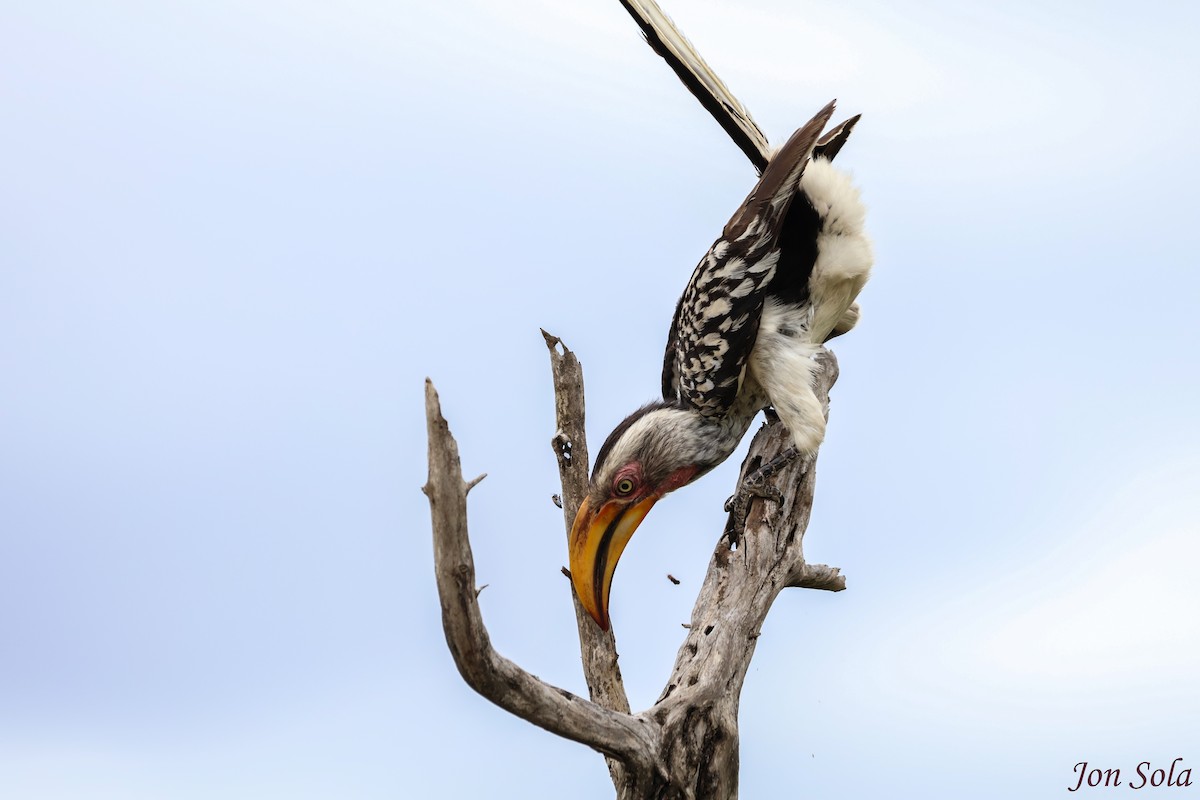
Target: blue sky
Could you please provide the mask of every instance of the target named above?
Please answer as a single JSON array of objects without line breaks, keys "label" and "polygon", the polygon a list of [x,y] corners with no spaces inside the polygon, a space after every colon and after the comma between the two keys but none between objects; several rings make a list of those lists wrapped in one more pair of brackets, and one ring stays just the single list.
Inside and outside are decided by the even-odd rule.
[{"label": "blue sky", "polygon": [[[681,285],[755,178],[748,163],[643,43],[618,3],[110,2],[102,5],[45,0],[0,8],[0,796],[18,798],[311,798],[612,796],[601,758],[490,707],[459,680],[442,640],[425,501],[422,379],[434,378],[469,472],[491,475],[471,495],[472,531],[485,617],[498,650],[547,680],[582,693],[553,465],[551,384],[539,326],[561,335],[585,363],[592,441],[657,389],[664,332]],[[839,160],[862,185],[878,259],[859,328],[834,345],[841,362],[807,554],[847,571],[849,592],[784,594],[761,637],[742,700],[742,796],[1059,797],[1080,760],[1131,772],[1139,762],[1200,764],[1200,581],[1200,384],[1198,274],[1195,9],[1179,3],[914,3],[705,0],[666,7],[776,143],[830,99],[864,118]],[[625,552],[611,609],[633,706],[649,706],[666,680],[732,486],[738,459],[660,504]]]}]

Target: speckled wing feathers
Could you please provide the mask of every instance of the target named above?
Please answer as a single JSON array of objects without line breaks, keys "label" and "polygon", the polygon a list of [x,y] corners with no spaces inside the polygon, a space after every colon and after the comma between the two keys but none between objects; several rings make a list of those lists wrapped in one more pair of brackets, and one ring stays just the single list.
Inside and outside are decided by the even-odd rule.
[{"label": "speckled wing feathers", "polygon": [[707,417],[723,415],[736,400],[757,335],[763,305],[779,261],[778,238],[781,226],[813,148],[833,112],[833,102],[793,135],[770,162],[750,195],[730,220],[723,233],[696,268],[676,308],[664,360],[663,399],[692,407]]}]

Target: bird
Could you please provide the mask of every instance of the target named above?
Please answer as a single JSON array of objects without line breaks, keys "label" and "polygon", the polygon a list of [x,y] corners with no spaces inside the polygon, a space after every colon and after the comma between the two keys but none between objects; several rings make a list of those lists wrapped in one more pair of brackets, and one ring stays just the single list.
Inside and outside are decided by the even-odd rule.
[{"label": "bird", "polygon": [[826,341],[851,329],[860,317],[856,298],[867,281],[873,261],[872,245],[865,231],[865,208],[851,177],[831,164],[860,118],[852,117],[822,135],[835,110],[834,100],[803,125],[767,161],[756,184],[694,270],[676,306],[664,356],[661,399],[638,408],[615,427],[598,452],[586,494],[574,520],[569,538],[570,574],[579,602],[602,630],[610,627],[608,604],[614,571],[625,547],[652,507],[665,495],[697,480],[730,457],[761,410],[770,406],[791,434],[791,446],[782,459],[813,453],[825,437],[825,418],[813,388],[815,357]]}]

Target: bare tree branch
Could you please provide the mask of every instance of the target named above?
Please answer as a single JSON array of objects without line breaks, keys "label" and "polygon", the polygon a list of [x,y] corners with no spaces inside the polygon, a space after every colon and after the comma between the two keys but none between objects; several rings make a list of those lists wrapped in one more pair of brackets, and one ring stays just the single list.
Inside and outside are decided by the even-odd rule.
[{"label": "bare tree branch", "polygon": [[804,564],[798,574],[794,574],[789,579],[788,587],[815,589],[835,592],[842,591],[846,588],[846,579],[840,572],[839,568],[822,565],[816,565]]},{"label": "bare tree branch", "polygon": [[[667,685],[655,706],[648,713],[663,726],[662,736],[666,773],[677,778],[689,777],[689,797],[736,798],[739,757],[737,715],[740,693],[765,619],[777,595],[786,587],[821,583],[820,588],[833,588],[838,570],[804,564],[802,542],[811,512],[815,482],[815,458],[800,458],[777,473],[771,481],[784,497],[781,506],[764,499],[753,500],[742,530],[718,541],[690,620],[688,632]],[[760,464],[768,462],[792,444],[785,427],[776,421],[761,427],[742,466],[739,483]],[[837,376],[836,359],[827,351],[822,351],[814,389],[828,412],[828,393]]]},{"label": "bare tree branch", "polygon": [[[563,491],[562,502],[566,531],[568,535],[588,487],[588,455],[585,430],[585,407],[582,368],[576,356],[560,340],[543,329],[542,333],[549,351],[554,385],[557,430],[551,441],[558,463]],[[618,663],[614,632],[601,630],[582,607],[572,585],[571,591],[577,624],[583,670],[591,699],[603,707],[629,714],[630,708]],[[609,758],[608,765],[615,786],[620,787],[625,780],[622,764]]]},{"label": "bare tree branch", "polygon": [[656,737],[653,728],[637,717],[610,710],[544,682],[498,654],[492,646],[478,607],[473,559],[467,532],[466,496],[468,485],[463,479],[457,445],[441,412],[439,399],[431,382],[426,380],[426,411],[429,441],[429,478],[423,490],[430,502],[432,519],[436,580],[441,602],[445,638],[460,674],[473,689],[500,707],[556,734],[587,745],[650,775],[655,772]]},{"label": "bare tree branch", "polygon": [[[755,499],[740,529],[719,539],[666,688],[654,706],[639,714],[630,714],[617,663],[614,640],[576,606],[584,671],[594,703],[545,683],[494,651],[480,614],[466,518],[466,492],[456,444],[441,413],[436,391],[426,382],[426,408],[429,431],[430,478],[423,490],[429,498],[433,515],[435,566],[447,642],[460,672],[472,688],[504,709],[552,732],[590,746],[608,757],[611,775],[621,800],[650,797],[666,800],[736,799],[739,758],[737,713],[741,690],[768,611],[782,589],[793,586],[839,591],[846,585],[837,568],[804,563],[802,541],[811,511],[815,480],[814,457],[799,459],[773,475],[772,483],[782,492],[782,504]],[[586,489],[587,459],[584,437],[582,369],[572,353],[556,338],[544,332],[555,377],[558,430],[553,440],[563,478],[564,518],[569,528]],[[757,432],[738,480],[791,445],[786,429],[775,420]],[[819,358],[816,391],[828,412],[828,392],[837,375],[836,359],[825,350]]]}]

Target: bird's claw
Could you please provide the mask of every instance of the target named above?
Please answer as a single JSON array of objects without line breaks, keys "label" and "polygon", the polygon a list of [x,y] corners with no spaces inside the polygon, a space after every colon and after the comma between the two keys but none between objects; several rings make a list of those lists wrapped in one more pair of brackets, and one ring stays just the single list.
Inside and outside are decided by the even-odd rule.
[{"label": "bird's claw", "polygon": [[725,533],[733,547],[737,547],[739,534],[743,530],[752,500],[759,498],[772,501],[778,506],[783,503],[783,493],[777,488],[752,474],[743,481],[737,492],[729,497],[724,504],[724,509],[730,516],[727,522]]},{"label": "bird's claw", "polygon": [[[767,481],[777,473],[797,459],[801,454],[795,446],[791,446],[765,464],[760,466],[748,475],[743,482],[743,487],[767,487]],[[773,487],[768,488],[772,491],[779,492]]]},{"label": "bird's claw", "polygon": [[738,491],[725,500],[724,509],[728,514],[740,509],[745,509],[754,497],[773,501],[777,504],[781,504],[783,500],[783,493],[778,488],[763,481],[752,481],[753,476],[749,476],[742,484]]},{"label": "bird's claw", "polygon": [[760,466],[745,477],[736,493],[730,496],[724,504],[725,511],[731,515],[727,524],[725,534],[729,537],[732,544],[736,546],[736,537],[743,528],[753,499],[759,498],[771,501],[780,507],[783,503],[784,495],[780,489],[768,482],[773,475],[799,457],[799,452],[795,447],[791,447],[767,463]]}]

